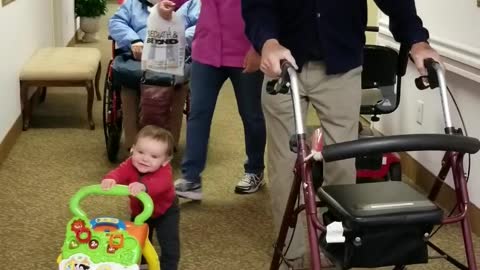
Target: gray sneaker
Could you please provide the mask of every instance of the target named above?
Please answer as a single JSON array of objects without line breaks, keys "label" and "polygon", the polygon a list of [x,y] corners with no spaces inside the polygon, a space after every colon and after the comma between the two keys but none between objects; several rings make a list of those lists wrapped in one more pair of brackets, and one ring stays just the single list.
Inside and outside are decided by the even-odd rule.
[{"label": "gray sneaker", "polygon": [[185,198],[193,200],[202,200],[202,195],[201,184],[199,183],[195,183],[185,179],[181,178],[180,178],[175,181],[175,190],[177,195],[182,198]]},{"label": "gray sneaker", "polygon": [[263,173],[256,174],[252,173],[245,173],[242,179],[239,181],[235,187],[235,193],[242,194],[247,194],[256,192],[257,190],[265,184],[263,176]]}]

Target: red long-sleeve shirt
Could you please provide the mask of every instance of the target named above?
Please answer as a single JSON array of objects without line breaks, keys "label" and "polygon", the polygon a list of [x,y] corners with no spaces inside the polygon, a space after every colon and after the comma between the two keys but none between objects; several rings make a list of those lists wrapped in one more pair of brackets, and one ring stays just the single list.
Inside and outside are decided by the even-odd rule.
[{"label": "red long-sleeve shirt", "polygon": [[[128,185],[131,183],[138,182],[142,183],[147,187],[147,192],[153,200],[154,208],[152,216],[154,218],[162,215],[168,210],[175,200],[175,191],[173,183],[173,177],[171,165],[169,164],[160,168],[154,172],[141,175],[133,165],[130,157],[118,167],[107,174],[103,179],[114,179],[117,184]],[[134,197],[130,195],[130,205],[133,217],[134,216],[138,215],[143,209],[142,203]]]}]

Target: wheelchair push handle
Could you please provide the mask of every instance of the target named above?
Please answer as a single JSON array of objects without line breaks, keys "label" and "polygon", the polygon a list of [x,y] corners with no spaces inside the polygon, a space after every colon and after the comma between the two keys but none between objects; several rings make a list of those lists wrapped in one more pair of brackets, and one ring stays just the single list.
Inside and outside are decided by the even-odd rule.
[{"label": "wheelchair push handle", "polygon": [[[127,186],[123,185],[116,185],[109,190],[103,190],[100,185],[89,185],[91,186],[86,186],[77,191],[70,201],[70,210],[74,215],[79,217],[87,221],[89,220],[85,212],[80,209],[80,204],[82,200],[89,196],[94,195],[124,196],[129,196],[130,194]],[[151,198],[146,192],[141,192],[135,197],[142,202],[143,206],[143,211],[138,215],[136,217],[134,221],[135,225],[141,225],[152,215],[153,211],[153,202]]]}]

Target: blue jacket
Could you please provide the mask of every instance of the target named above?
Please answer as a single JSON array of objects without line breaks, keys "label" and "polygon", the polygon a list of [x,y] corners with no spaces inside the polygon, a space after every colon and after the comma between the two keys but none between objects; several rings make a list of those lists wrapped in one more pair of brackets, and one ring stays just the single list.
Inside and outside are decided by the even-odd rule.
[{"label": "blue jacket", "polygon": [[[118,49],[129,51],[132,43],[144,41],[146,37],[146,25],[152,4],[145,0],[127,0],[112,17],[109,22],[109,35],[116,41]],[[200,0],[189,0],[176,11],[177,14],[184,17],[186,33],[187,46],[191,47],[191,42],[194,36],[195,26],[197,22],[200,10]]]},{"label": "blue jacket", "polygon": [[[290,50],[299,67],[309,60],[322,60],[326,63],[327,74],[343,73],[361,65],[363,60],[363,48],[365,44],[365,27],[367,23],[367,0],[304,0],[300,1],[282,0],[242,0],[242,12],[246,26],[246,33],[256,50],[260,52],[266,40],[275,38],[284,46]],[[408,46],[421,41],[426,41],[429,36],[428,31],[423,27],[421,19],[417,15],[414,0],[374,0],[378,6],[390,18],[390,29],[396,40]]]}]

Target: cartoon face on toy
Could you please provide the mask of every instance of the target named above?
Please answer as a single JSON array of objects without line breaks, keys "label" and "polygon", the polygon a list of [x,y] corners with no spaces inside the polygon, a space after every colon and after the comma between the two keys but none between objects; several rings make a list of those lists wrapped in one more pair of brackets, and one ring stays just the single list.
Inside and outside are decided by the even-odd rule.
[{"label": "cartoon face on toy", "polygon": [[77,264],[79,265],[75,265],[75,270],[86,270],[90,269],[90,266],[81,264]]},{"label": "cartoon face on toy", "polygon": [[75,232],[80,230],[84,228],[85,226],[85,224],[83,220],[77,220],[73,222],[71,226],[72,231],[76,231]]},{"label": "cartoon face on toy", "polygon": [[65,270],[88,270],[90,269],[90,265],[88,261],[89,260],[84,259],[81,261],[78,260],[74,258],[67,263]]}]

